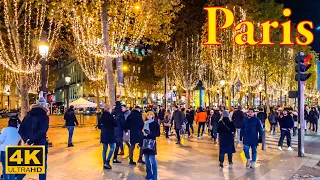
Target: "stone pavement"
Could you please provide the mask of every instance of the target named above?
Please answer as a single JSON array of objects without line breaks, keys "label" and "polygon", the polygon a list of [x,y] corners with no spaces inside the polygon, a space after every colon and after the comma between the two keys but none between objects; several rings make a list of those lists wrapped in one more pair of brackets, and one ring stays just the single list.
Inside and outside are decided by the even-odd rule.
[{"label": "stone pavement", "polygon": [[[175,137],[171,137],[171,140],[167,140],[163,136],[158,139],[158,154],[156,157],[158,165],[158,176],[160,180],[204,180],[241,179],[245,180],[262,179],[295,179],[295,177],[306,176],[304,172],[307,172],[306,167],[311,168],[312,170],[316,168],[320,158],[316,155],[298,159],[296,151],[292,152],[287,152],[285,147],[282,153],[275,148],[269,148],[265,151],[260,151],[261,147],[258,148],[258,160],[256,169],[247,169],[243,166],[246,160],[241,148],[237,148],[237,152],[234,155],[234,164],[231,168],[225,162],[225,168],[220,169],[218,165],[218,147],[207,136],[203,139],[199,140],[195,137],[185,140],[184,145],[180,146],[175,144]],[[114,165],[112,170],[103,170],[101,153],[102,149],[99,139],[99,131],[95,130],[93,126],[88,126],[84,127],[79,127],[75,129],[74,140],[75,147],[67,148],[67,130],[64,128],[50,128],[48,135],[54,146],[49,149],[48,166],[48,180],[65,180],[69,179],[76,180],[86,179],[95,180],[104,180],[108,179],[117,180],[137,180],[144,179],[145,173],[145,165],[129,166],[127,158],[128,152],[127,147],[124,158],[120,159],[123,163]],[[25,179],[37,177],[29,174]],[[138,157],[138,152],[135,152],[135,161]]]}]

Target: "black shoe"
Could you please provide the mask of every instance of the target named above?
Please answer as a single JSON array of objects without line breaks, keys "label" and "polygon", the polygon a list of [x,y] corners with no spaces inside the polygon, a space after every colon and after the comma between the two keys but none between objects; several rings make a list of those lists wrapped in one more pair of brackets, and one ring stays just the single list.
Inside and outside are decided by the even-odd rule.
[{"label": "black shoe", "polygon": [[132,165],[137,165],[135,164],[137,163],[132,160],[130,160],[129,164]]},{"label": "black shoe", "polygon": [[120,164],[118,163],[122,163],[116,159],[114,159],[113,162],[113,163],[117,164],[116,163]]},{"label": "black shoe", "polygon": [[220,163],[219,167],[220,165],[220,168],[223,168],[223,163]]},{"label": "black shoe", "polygon": [[103,168],[106,169],[112,169],[112,168],[109,162],[105,163],[107,164],[104,164]]},{"label": "black shoe", "polygon": [[229,162],[229,165],[233,165],[233,162]]},{"label": "black shoe", "polygon": [[68,144],[68,147],[73,147],[75,145],[72,144]]},{"label": "black shoe", "polygon": [[140,160],[139,158],[138,163],[142,164],[146,164],[145,163],[141,158]]},{"label": "black shoe", "polygon": [[175,143],[177,144],[181,144],[179,140],[178,142]]}]

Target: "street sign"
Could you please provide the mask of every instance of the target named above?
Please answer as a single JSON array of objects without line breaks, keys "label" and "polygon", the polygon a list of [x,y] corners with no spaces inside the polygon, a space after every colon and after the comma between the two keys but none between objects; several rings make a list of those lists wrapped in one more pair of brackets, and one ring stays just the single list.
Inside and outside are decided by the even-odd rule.
[{"label": "street sign", "polygon": [[298,98],[298,91],[289,91],[288,93],[288,97],[291,98]]}]

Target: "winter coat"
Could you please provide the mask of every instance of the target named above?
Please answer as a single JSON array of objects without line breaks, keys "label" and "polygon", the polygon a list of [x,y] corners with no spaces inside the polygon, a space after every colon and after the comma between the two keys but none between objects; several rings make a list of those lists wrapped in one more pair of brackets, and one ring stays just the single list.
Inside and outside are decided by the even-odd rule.
[{"label": "winter coat", "polygon": [[174,111],[173,114],[172,118],[174,121],[175,125],[175,129],[181,130],[179,129],[181,129],[184,122],[185,117],[182,111],[178,110],[176,111]]},{"label": "winter coat", "polygon": [[187,110],[186,113],[186,118],[189,124],[193,124],[194,118],[194,111],[191,111]]},{"label": "winter coat", "polygon": [[164,109],[160,110],[159,109],[158,117],[160,120],[164,120],[164,118],[166,110]]},{"label": "winter coat", "polygon": [[204,112],[198,112],[196,115],[196,122],[206,122],[207,118],[207,113],[203,111]]},{"label": "winter coat", "polygon": [[[160,136],[160,129],[159,124],[155,121],[153,121],[153,122],[149,124],[150,134],[147,134],[149,135],[142,137],[145,139],[151,139],[156,140],[156,138]],[[142,151],[143,154],[152,155],[156,155],[157,153],[157,144],[155,144],[155,151],[145,150]]]},{"label": "winter coat", "polygon": [[74,112],[75,111],[70,109],[65,113],[64,118],[66,122],[66,124],[64,125],[69,126],[73,126],[78,125],[78,122]]},{"label": "winter coat", "polygon": [[257,118],[260,119],[260,120],[263,124],[264,126],[265,122],[266,118],[267,120],[267,114],[265,112],[261,111],[260,110],[257,114]]},{"label": "winter coat", "polygon": [[130,143],[134,145],[134,144],[139,143],[142,145],[143,133],[142,131],[144,126],[144,122],[142,118],[142,115],[139,111],[135,110],[134,109],[128,117],[125,123],[125,128],[126,130],[130,130]]},{"label": "winter coat", "polygon": [[116,124],[114,135],[115,133],[116,142],[122,142],[123,140],[123,132],[125,128],[124,129],[125,122],[125,118],[124,114],[121,110],[121,104],[120,107],[118,107],[116,106],[114,113],[115,120],[117,125]]},{"label": "winter coat", "polygon": [[311,110],[313,111],[310,111],[309,115],[309,119],[311,123],[317,123],[319,118],[319,113],[317,111]]},{"label": "winter coat", "polygon": [[218,129],[218,123],[221,118],[220,112],[217,110],[216,110],[211,118],[211,124],[213,133],[217,133]]},{"label": "winter coat", "polygon": [[[47,133],[49,126],[49,118],[47,114],[47,110],[41,106],[37,105],[30,110],[23,120],[21,124],[19,129],[19,133],[24,142],[27,142],[29,145],[33,144],[36,145],[44,145],[47,147],[46,133]],[[27,141],[29,138],[28,142]]]},{"label": "winter coat", "polygon": [[220,154],[231,153],[235,153],[234,138],[234,134],[236,130],[234,123],[230,121],[228,117],[224,117],[218,122],[218,126],[217,130],[219,135],[219,146]]},{"label": "winter coat", "polygon": [[268,119],[270,124],[277,124],[277,114],[274,112],[273,112],[269,114]]},{"label": "winter coat", "polygon": [[281,131],[282,130],[288,130],[294,127],[294,121],[292,116],[288,114],[287,116],[282,116],[284,117],[280,118],[279,122]]},{"label": "winter coat", "polygon": [[258,143],[262,141],[263,128],[262,125],[261,120],[256,117],[248,117],[244,119],[242,127],[240,133],[240,137],[242,140],[244,145],[253,146],[258,146]]},{"label": "winter coat", "polygon": [[98,126],[100,130],[101,128],[101,143],[106,144],[110,143],[114,143],[116,142],[114,132],[114,130],[117,124],[113,116],[110,112],[106,111],[104,111],[99,119],[99,124]]},{"label": "winter coat", "polygon": [[127,111],[123,112],[125,119],[126,121],[131,112],[129,110],[125,110]]},{"label": "winter coat", "polygon": [[304,110],[304,119],[308,122],[310,122],[309,113],[307,110]]},{"label": "winter coat", "polygon": [[236,110],[233,114],[232,116],[232,120],[236,128],[239,129],[243,126],[242,125],[244,117],[244,113],[240,110]]}]

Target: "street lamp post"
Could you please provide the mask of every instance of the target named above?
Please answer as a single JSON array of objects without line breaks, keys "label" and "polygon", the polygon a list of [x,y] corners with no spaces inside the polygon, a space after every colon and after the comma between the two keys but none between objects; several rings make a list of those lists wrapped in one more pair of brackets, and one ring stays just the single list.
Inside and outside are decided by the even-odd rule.
[{"label": "street lamp post", "polygon": [[43,41],[40,41],[38,46],[39,52],[39,53],[41,56],[42,60],[40,61],[41,67],[41,86],[40,90],[43,92],[43,96],[47,103],[47,90],[46,86],[47,82],[47,74],[46,70],[47,60],[49,50],[49,46],[46,40],[41,40]]},{"label": "street lamp post", "polygon": [[8,99],[7,98],[8,104],[8,111],[10,111],[10,89],[7,89],[6,92],[7,97]]},{"label": "street lamp post", "polygon": [[222,106],[225,106],[225,91],[224,93],[225,83],[226,83],[225,80],[220,80],[220,82],[222,93]]},{"label": "street lamp post", "polygon": [[259,85],[258,89],[259,91],[259,105],[261,109],[262,106],[262,89],[263,89],[262,85]]},{"label": "street lamp post", "polygon": [[67,75],[65,76],[66,88],[66,95],[65,96],[66,100],[67,110],[69,107],[69,90],[71,78],[71,76]]}]

